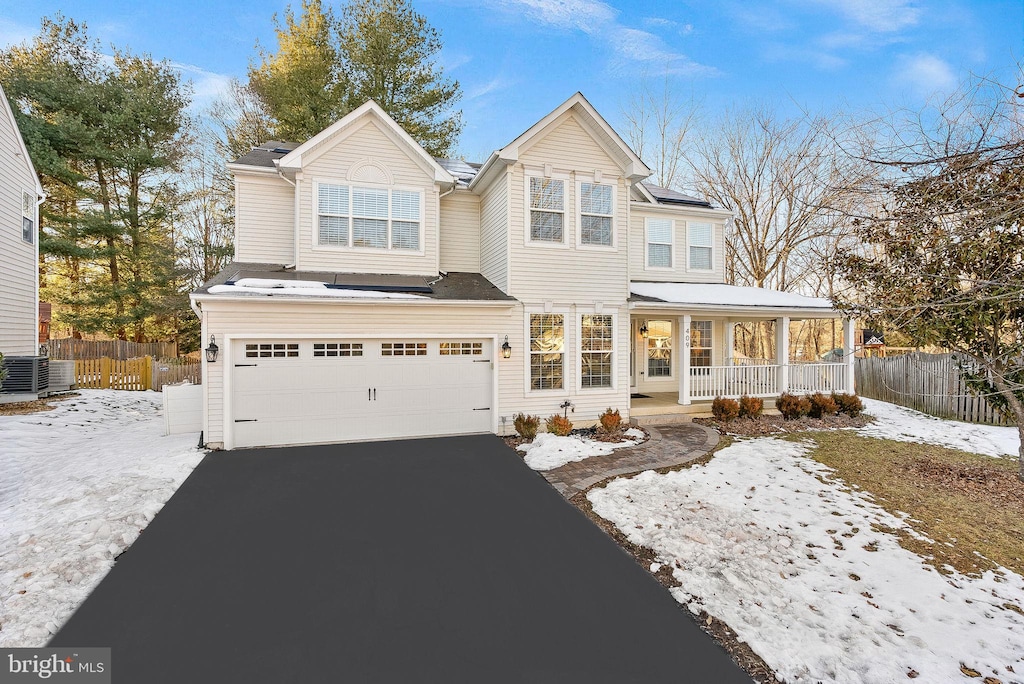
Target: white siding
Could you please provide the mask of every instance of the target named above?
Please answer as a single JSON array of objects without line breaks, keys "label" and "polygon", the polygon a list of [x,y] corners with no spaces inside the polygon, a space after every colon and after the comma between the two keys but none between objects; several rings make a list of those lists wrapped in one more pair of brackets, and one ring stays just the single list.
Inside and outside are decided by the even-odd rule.
[{"label": "white siding", "polygon": [[[5,103],[0,104],[0,256],[0,353],[7,355],[36,355],[38,351],[38,237],[39,230],[38,213],[34,208],[34,238],[31,244],[22,240],[22,211],[23,193],[28,192],[35,203],[37,183],[24,159],[18,129],[10,117]],[[0,98],[6,97],[0,89]]]},{"label": "white siding", "polygon": [[482,191],[480,229],[481,240],[480,249],[480,271],[490,282],[508,294],[508,215],[508,177],[503,174]]},{"label": "white siding", "polygon": [[[725,258],[724,225],[721,218],[711,218],[689,213],[684,208],[676,212],[656,211],[644,211],[642,204],[634,203],[631,208],[629,258],[629,279],[636,281],[715,283],[725,283]],[[674,221],[674,263],[672,270],[660,269],[645,270],[646,248],[645,218],[669,219]],[[687,235],[686,225],[688,221],[711,224],[713,232],[713,271],[693,271],[688,268]]]},{"label": "white siding", "polygon": [[[578,312],[566,310],[566,390],[527,393],[526,382],[528,370],[526,313],[519,304],[508,307],[438,305],[305,303],[258,300],[254,302],[203,301],[203,339],[215,333],[222,350],[228,348],[227,337],[292,336],[299,339],[327,335],[366,337],[370,330],[375,337],[406,337],[444,335],[494,338],[499,349],[507,334],[512,350],[511,358],[503,359],[496,353],[493,360],[498,364],[498,430],[512,431],[512,415],[521,411],[546,417],[559,412],[558,404],[568,398],[575,404],[575,411],[569,417],[578,424],[592,423],[607,406],[618,408],[624,416],[628,415],[628,374],[617,376],[617,389],[577,391],[579,369]],[[208,402],[204,428],[206,442],[217,445],[224,440],[224,370],[232,361],[223,353],[215,364],[204,364],[204,389]],[[616,340],[619,365],[628,371],[628,333]],[[605,313],[615,313],[628,329],[628,312],[623,308],[616,310],[605,309]]]},{"label": "white siding", "polygon": [[[299,188],[300,202],[300,230],[298,263],[301,270],[433,275],[438,272],[437,233],[437,218],[438,194],[433,178],[405,147],[396,143],[373,121],[368,121],[361,126],[329,143],[329,148],[304,166]],[[422,254],[395,250],[347,249],[316,246],[313,187],[316,180],[340,184],[388,187],[385,178],[388,174],[393,187],[423,191],[421,248]]]},{"label": "white siding", "polygon": [[440,268],[444,271],[480,273],[480,197],[465,190],[457,190],[451,194],[441,199],[440,216]]},{"label": "white siding", "polygon": [[294,187],[279,178],[254,177],[241,174],[235,176],[236,200],[235,261],[242,262],[293,264],[295,260],[294,253]]}]

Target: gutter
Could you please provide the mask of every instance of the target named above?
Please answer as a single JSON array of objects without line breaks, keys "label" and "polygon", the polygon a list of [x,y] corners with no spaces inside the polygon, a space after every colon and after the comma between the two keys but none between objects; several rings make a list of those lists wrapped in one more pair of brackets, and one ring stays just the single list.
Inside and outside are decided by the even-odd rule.
[{"label": "gutter", "polygon": [[228,295],[208,293],[190,296],[193,302],[235,302],[291,304],[300,303],[371,306],[388,305],[443,306],[511,308],[520,304],[519,300],[460,300],[423,297],[418,299],[388,299],[323,297],[275,295]]},{"label": "gutter", "polygon": [[757,306],[718,304],[631,301],[627,303],[629,309],[683,310],[716,311],[730,313],[745,313],[749,314],[770,313],[784,314],[788,313],[809,314],[818,314],[824,318],[842,318],[842,314],[837,309],[793,306]]}]

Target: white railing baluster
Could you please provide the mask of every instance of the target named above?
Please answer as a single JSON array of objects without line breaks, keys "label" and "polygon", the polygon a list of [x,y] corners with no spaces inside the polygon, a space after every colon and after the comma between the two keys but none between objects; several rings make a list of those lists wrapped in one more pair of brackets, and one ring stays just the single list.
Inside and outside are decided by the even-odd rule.
[{"label": "white railing baluster", "polygon": [[[691,367],[691,398],[695,400],[709,400],[719,396],[734,398],[745,395],[760,397],[776,396],[779,376],[779,365],[760,364],[752,365]],[[789,384],[791,392],[800,394],[842,392],[849,391],[845,386],[845,363],[809,363],[805,364],[790,364],[789,369]]]}]

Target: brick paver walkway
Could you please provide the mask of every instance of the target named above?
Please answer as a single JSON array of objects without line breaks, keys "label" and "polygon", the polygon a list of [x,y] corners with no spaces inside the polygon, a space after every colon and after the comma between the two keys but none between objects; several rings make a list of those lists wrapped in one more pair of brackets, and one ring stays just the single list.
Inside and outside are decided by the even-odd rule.
[{"label": "brick paver walkway", "polygon": [[683,464],[703,456],[717,445],[720,436],[713,430],[693,422],[659,427],[644,426],[651,438],[639,446],[619,449],[607,456],[592,457],[581,461],[571,463],[540,473],[567,499],[607,478]]}]

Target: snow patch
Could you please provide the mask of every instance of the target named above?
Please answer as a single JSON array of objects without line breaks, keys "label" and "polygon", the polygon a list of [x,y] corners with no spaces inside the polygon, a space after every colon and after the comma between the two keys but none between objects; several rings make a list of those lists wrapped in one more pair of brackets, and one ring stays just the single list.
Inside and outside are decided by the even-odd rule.
[{"label": "snow patch", "polygon": [[716,284],[630,282],[630,292],[637,295],[650,297],[673,303],[756,307],[761,306],[822,309],[832,310],[832,303],[827,299],[807,296],[795,293],[775,291],[763,288]]},{"label": "snow patch", "polygon": [[112,567],[115,558],[129,546],[204,456],[196,447],[198,432],[164,437],[161,393],[82,389],[81,396],[56,403],[53,411],[0,418],[0,647],[38,647],[44,645]]},{"label": "snow patch", "polygon": [[898,441],[930,444],[994,457],[1017,456],[1020,443],[1017,427],[1010,427],[975,424],[941,419],[902,406],[862,397],[866,413],[874,417],[876,421],[856,430],[859,434]]},{"label": "snow patch", "polygon": [[961,681],[960,663],[1005,682],[1024,682],[1024,652],[1021,648],[1024,615],[1003,606],[1024,609],[1024,578],[1003,568],[975,579],[954,573],[944,577],[879,527],[912,531],[908,522],[875,505],[867,494],[850,490],[826,467],[805,456],[806,445],[764,438],[738,442],[719,452],[708,464],[662,475],[649,471],[631,478],[620,478],[587,494],[595,512],[615,524],[632,542],[655,550],[656,562],[670,567],[681,586],[671,590],[675,598],[696,614],[703,610],[726,623],[787,682],[835,682],[850,684],[904,681],[912,669],[926,682]]},{"label": "snow patch", "polygon": [[624,433],[630,439],[620,442],[603,442],[581,437],[577,435],[559,436],[552,433],[541,433],[530,443],[519,445],[517,449],[526,453],[524,459],[528,466],[535,470],[542,471],[550,470],[572,462],[580,461],[596,456],[605,456],[611,454],[615,449],[634,446],[641,442],[645,436],[643,432],[632,428]]},{"label": "snow patch", "polygon": [[352,299],[427,299],[423,296],[408,293],[336,288],[329,288],[323,283],[318,283],[298,281],[267,281],[275,284],[271,286],[249,285],[239,285],[247,281],[258,281],[262,279],[244,279],[239,281],[234,285],[217,285],[209,287],[208,292],[212,294],[238,294],[281,295],[303,297],[343,298]]}]

